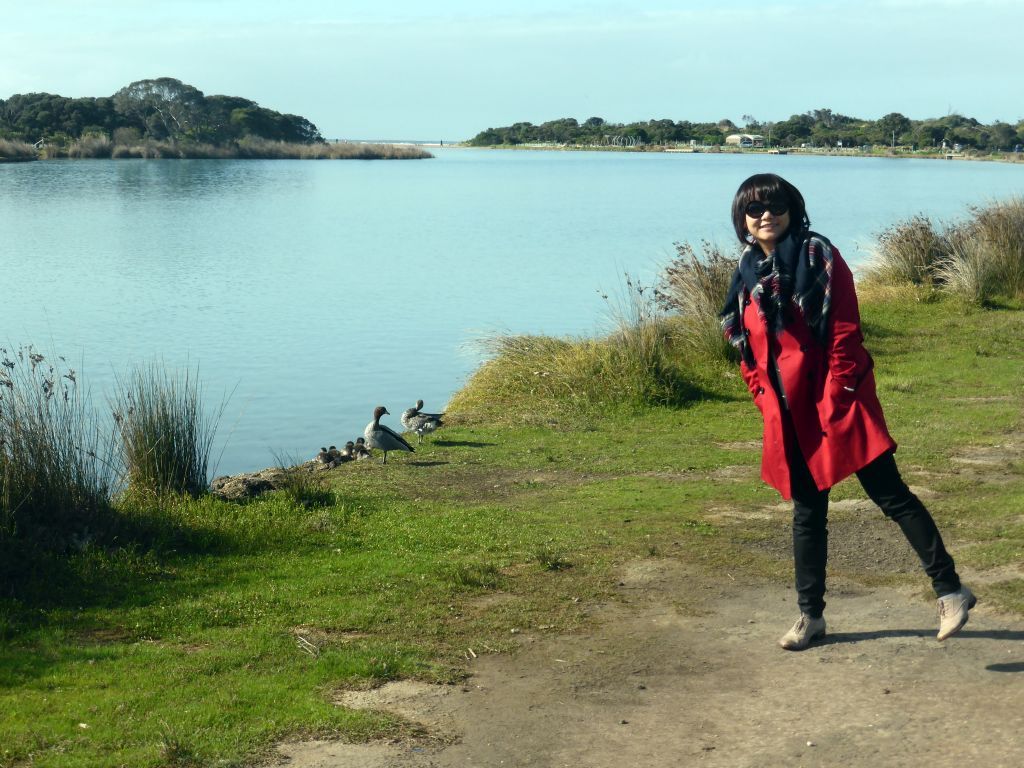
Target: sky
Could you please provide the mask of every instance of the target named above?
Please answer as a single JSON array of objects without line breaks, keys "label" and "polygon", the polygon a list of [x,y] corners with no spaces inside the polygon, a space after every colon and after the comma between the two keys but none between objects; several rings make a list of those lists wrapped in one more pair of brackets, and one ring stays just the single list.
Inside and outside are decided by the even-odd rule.
[{"label": "sky", "polygon": [[0,99],[17,93],[46,92],[72,97],[108,96],[135,80],[172,76],[206,93],[246,97],[267,108],[311,119],[327,139],[459,141],[488,128],[569,117],[622,123],[655,119],[744,122],[744,114],[766,123],[819,108],[865,119],[876,119],[894,111],[916,120],[958,113],[986,123],[1024,119],[1024,82],[1018,62],[1024,7],[1022,0],[862,0],[856,3],[802,0],[635,0],[631,2],[565,0],[508,2],[395,0],[284,3],[279,0],[4,0],[0,33]]}]

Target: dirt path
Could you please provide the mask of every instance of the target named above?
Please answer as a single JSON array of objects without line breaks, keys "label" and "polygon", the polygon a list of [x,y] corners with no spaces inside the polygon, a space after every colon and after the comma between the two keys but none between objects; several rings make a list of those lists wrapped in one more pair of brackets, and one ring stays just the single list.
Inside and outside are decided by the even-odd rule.
[{"label": "dirt path", "polygon": [[[647,560],[633,564],[622,575],[623,602],[594,608],[595,622],[586,634],[558,636],[524,633],[522,648],[517,654],[482,656],[473,661],[471,678],[463,686],[433,686],[404,682],[345,697],[342,704],[393,711],[424,726],[429,736],[414,742],[351,745],[334,742],[291,743],[279,747],[281,763],[294,768],[444,768],[451,766],[567,766],[589,768],[680,766],[887,766],[974,766],[1020,768],[1024,760],[1024,623],[996,615],[985,605],[983,587],[977,590],[981,601],[962,633],[943,644],[935,642],[935,606],[915,593],[843,585],[830,587],[827,642],[799,654],[782,651],[774,643],[797,614],[792,590],[736,581],[714,586],[673,560]],[[706,612],[696,618],[673,607],[680,597],[698,588],[708,600]]]}]

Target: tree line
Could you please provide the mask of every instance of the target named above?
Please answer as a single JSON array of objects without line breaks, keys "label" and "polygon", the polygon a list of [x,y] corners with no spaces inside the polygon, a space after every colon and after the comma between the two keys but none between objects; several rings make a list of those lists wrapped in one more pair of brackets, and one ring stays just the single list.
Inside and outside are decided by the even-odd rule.
[{"label": "tree line", "polygon": [[1014,151],[1024,144],[1024,119],[1012,125],[1001,121],[986,125],[973,118],[952,114],[933,119],[913,120],[899,113],[890,113],[875,121],[842,115],[829,109],[817,109],[777,122],[760,121],[750,115],[744,115],[742,129],[729,119],[707,123],[663,119],[624,124],[607,122],[599,117],[592,117],[581,123],[573,118],[564,118],[537,125],[523,121],[504,128],[487,128],[468,142],[473,146],[515,145],[541,143],[587,146],[627,146],[696,144],[706,146],[723,145],[728,134],[749,133],[763,135],[772,147],[824,147],[900,146],[921,149],[953,147],[983,151]]},{"label": "tree line", "polygon": [[315,125],[304,117],[280,113],[260,106],[255,102],[238,96],[206,95],[200,90],[172,77],[134,81],[109,97],[70,98],[48,93],[17,94],[0,101],[0,138],[31,143],[43,142],[60,144],[95,136],[110,138],[116,143],[126,144],[146,140],[227,146],[247,137],[301,144],[323,143],[324,139]]}]

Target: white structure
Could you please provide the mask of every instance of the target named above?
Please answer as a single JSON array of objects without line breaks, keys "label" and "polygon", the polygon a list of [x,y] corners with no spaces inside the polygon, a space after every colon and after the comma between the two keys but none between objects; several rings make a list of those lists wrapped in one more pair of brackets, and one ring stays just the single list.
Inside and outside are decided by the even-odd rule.
[{"label": "white structure", "polygon": [[725,141],[726,145],[738,146],[744,148],[763,148],[765,144],[764,136],[756,134],[731,134],[727,136]]}]

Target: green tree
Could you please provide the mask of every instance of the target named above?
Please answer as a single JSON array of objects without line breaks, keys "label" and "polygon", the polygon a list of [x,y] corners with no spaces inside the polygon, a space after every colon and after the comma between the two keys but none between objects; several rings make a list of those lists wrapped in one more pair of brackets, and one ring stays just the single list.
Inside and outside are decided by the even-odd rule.
[{"label": "green tree", "polygon": [[890,113],[881,118],[873,124],[869,124],[867,135],[874,144],[887,145],[903,143],[903,138],[906,133],[908,140],[911,133],[911,121],[900,113]]},{"label": "green tree", "polygon": [[205,123],[203,112],[205,107],[203,92],[174,78],[163,78],[136,81],[121,89],[113,95],[113,103],[116,110],[130,119],[142,122],[151,136],[158,139],[178,140],[191,137],[195,129]]}]

